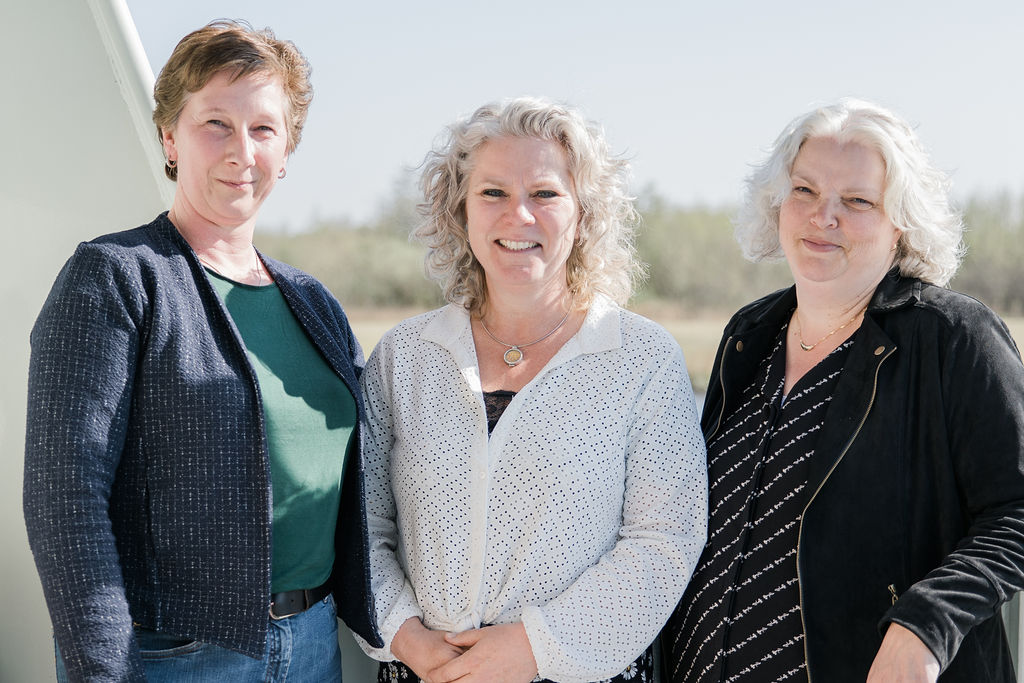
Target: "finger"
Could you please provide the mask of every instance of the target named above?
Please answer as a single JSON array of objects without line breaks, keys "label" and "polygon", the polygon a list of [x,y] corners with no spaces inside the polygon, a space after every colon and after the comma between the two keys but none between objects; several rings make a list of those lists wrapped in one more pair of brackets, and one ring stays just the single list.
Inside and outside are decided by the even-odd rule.
[{"label": "finger", "polygon": [[447,633],[444,638],[448,643],[463,648],[469,648],[476,644],[482,636],[482,629],[472,629],[458,633]]},{"label": "finger", "polygon": [[469,674],[471,669],[471,659],[467,659],[467,655],[463,654],[428,672],[429,678],[436,683],[449,683],[453,681],[458,681]]}]

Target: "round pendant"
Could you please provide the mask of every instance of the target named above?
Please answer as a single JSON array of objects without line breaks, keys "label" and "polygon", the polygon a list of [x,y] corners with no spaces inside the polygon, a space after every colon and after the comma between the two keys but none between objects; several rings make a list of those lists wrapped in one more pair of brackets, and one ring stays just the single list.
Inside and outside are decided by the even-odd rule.
[{"label": "round pendant", "polygon": [[504,353],[503,358],[506,363],[509,367],[513,367],[523,360],[523,353],[517,346],[513,346]]}]

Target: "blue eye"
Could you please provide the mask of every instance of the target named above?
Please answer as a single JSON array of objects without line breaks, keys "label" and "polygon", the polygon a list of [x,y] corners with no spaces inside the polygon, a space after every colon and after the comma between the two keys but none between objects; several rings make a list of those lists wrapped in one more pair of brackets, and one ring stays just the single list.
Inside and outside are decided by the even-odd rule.
[{"label": "blue eye", "polygon": [[502,197],[506,196],[503,190],[497,189],[486,189],[481,192],[482,196],[493,197]]},{"label": "blue eye", "polygon": [[534,196],[538,198],[547,199],[554,198],[560,195],[556,192],[549,190],[541,190],[536,192]]}]

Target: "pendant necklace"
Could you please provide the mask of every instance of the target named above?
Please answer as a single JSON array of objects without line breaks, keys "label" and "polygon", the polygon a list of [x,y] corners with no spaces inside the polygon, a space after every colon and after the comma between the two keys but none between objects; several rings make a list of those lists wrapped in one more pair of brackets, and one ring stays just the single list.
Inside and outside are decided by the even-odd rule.
[{"label": "pendant necklace", "polygon": [[832,330],[812,344],[807,344],[803,341],[801,331],[802,333],[799,317],[796,309],[794,312],[794,317],[796,325],[796,330],[800,347],[804,351],[808,352],[812,350],[821,343],[836,333],[845,328],[856,320],[861,314],[865,312],[867,307],[861,309],[851,318],[838,327]]},{"label": "pendant necklace", "polygon": [[[259,264],[259,257],[254,246],[253,250],[255,261],[254,268],[258,278],[258,282],[256,286],[262,286],[263,280],[262,270]],[[197,257],[202,264],[222,277],[231,281],[231,278],[227,278],[223,273],[212,265],[202,257],[197,255]]]},{"label": "pendant necklace", "polygon": [[536,344],[546,339],[552,335],[565,323],[569,316],[571,311],[567,311],[564,317],[547,333],[541,337],[533,341],[522,344],[509,344],[498,339],[489,331],[482,318],[480,318],[480,324],[485,333],[494,341],[499,344],[508,348],[503,355],[504,362],[511,368],[521,362],[524,358],[523,348]]}]

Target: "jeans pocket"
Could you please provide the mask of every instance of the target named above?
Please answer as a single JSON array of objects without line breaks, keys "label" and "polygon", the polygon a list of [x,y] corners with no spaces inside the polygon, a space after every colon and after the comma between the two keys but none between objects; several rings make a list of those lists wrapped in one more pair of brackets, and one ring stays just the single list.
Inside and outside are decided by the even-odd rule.
[{"label": "jeans pocket", "polygon": [[199,641],[175,636],[146,628],[135,627],[135,636],[139,646],[142,659],[146,660],[167,659],[192,653],[202,649],[203,643]]}]

